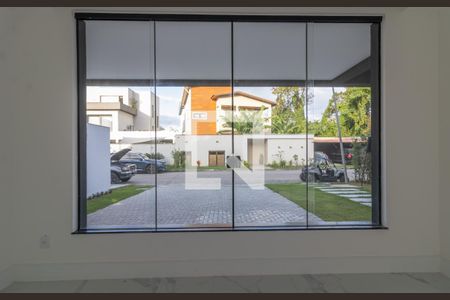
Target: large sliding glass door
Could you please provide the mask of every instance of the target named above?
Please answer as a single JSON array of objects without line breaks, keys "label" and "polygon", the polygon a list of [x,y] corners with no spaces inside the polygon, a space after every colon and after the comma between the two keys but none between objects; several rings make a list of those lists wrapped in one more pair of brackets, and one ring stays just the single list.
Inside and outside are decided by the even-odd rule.
[{"label": "large sliding glass door", "polygon": [[86,202],[80,204],[84,206],[86,217],[86,227],[90,229],[137,229],[144,228],[152,230],[156,228],[156,165],[152,157],[152,150],[155,146],[155,132],[158,116],[153,109],[159,100],[154,94],[154,51],[152,43],[154,30],[152,21],[86,21],[83,25],[85,33],[85,77],[80,79],[84,82],[83,91],[86,99],[80,101],[86,111],[80,113],[80,131],[86,134],[85,152],[86,156]]},{"label": "large sliding glass door", "polygon": [[308,23],[308,88],[309,92],[307,114],[309,118],[308,132],[314,136],[314,159],[311,163],[312,171],[308,178],[308,210],[320,218],[319,222],[310,223],[310,225],[324,226],[371,225],[378,217],[378,185],[374,183],[373,172],[377,172],[378,166],[372,163],[377,161],[378,150],[373,151],[372,137],[378,138],[378,121],[374,122],[373,113],[378,111],[378,100],[376,96],[378,85],[373,83],[378,82],[378,49],[372,45],[378,24],[344,23],[335,24],[323,23]]},{"label": "large sliding glass door", "polygon": [[220,122],[222,115],[215,97],[231,94],[231,22],[155,22],[156,72],[157,85],[155,94],[159,97],[160,126],[157,131],[157,140],[171,140],[170,146],[158,143],[158,148],[171,147],[171,151],[165,151],[171,160],[169,169],[157,175],[157,227],[161,229],[230,228],[232,224],[232,170],[226,166],[226,157],[232,155],[232,136],[224,132]]},{"label": "large sliding glass door", "polygon": [[[270,22],[265,23],[247,22],[235,22],[234,27],[234,104],[236,108],[234,112],[235,133],[234,138],[237,152],[244,163],[236,170],[235,191],[235,214],[236,226],[245,227],[297,226],[302,227],[307,225],[307,211],[296,203],[283,196],[281,192],[298,183],[301,167],[308,155],[308,138],[306,130],[305,91],[306,67],[306,23]],[[295,201],[306,202],[306,195],[302,192]]]},{"label": "large sliding glass door", "polygon": [[98,19],[81,14],[78,18],[79,70],[80,194],[80,230],[213,230],[283,228],[290,229],[329,226],[367,226],[380,225],[379,212],[379,20],[375,18],[342,20],[333,23],[320,18],[313,22],[307,19],[222,16],[185,16],[171,17],[142,15],[137,21],[120,14],[117,20],[102,15]]}]

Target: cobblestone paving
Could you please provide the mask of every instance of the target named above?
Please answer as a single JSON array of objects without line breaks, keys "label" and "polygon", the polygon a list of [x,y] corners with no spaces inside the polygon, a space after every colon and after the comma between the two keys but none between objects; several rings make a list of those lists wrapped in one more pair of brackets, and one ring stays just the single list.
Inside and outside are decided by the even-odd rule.
[{"label": "cobblestone paving", "polygon": [[[231,186],[223,186],[221,190],[187,190],[181,185],[158,186],[158,227],[177,227],[230,226],[232,222]],[[306,211],[294,203],[269,189],[259,190],[253,190],[245,186],[235,186],[235,226],[241,226],[306,225]],[[89,228],[102,227],[118,227],[125,226],[148,227],[152,228],[155,224],[155,189],[151,189],[142,193],[88,215],[88,224]],[[310,225],[324,223],[321,219],[310,213],[308,217]]]}]

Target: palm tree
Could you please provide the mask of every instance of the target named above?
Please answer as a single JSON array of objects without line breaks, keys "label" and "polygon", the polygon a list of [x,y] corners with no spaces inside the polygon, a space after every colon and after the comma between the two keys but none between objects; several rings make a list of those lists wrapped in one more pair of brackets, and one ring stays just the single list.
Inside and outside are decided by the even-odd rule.
[{"label": "palm tree", "polygon": [[223,127],[228,128],[234,128],[234,132],[238,134],[258,134],[263,133],[265,126],[264,124],[265,120],[263,116],[264,106],[258,111],[251,111],[243,110],[233,114],[231,113],[221,117],[224,122]]},{"label": "palm tree", "polygon": [[303,128],[305,125],[301,126],[297,120],[291,117],[284,116],[278,115],[273,115],[272,117],[272,121],[271,132],[277,134],[294,134],[301,133]]}]

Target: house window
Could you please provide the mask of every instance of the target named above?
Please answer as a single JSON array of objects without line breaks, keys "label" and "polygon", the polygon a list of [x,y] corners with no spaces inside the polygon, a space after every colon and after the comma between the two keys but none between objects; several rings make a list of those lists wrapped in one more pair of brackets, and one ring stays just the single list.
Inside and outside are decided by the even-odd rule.
[{"label": "house window", "polygon": [[208,119],[208,115],[207,112],[193,112],[192,115],[192,119],[197,120],[206,120]]},{"label": "house window", "polygon": [[79,159],[79,231],[156,231],[235,230],[381,228],[380,111],[380,17],[262,16],[239,16],[88,14],[76,14],[78,43]]}]

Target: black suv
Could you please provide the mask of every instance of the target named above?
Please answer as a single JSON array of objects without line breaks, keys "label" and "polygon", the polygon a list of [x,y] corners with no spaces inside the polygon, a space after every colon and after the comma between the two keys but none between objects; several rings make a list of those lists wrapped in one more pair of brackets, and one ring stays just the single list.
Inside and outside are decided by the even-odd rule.
[{"label": "black suv", "polygon": [[136,165],[128,163],[121,162],[120,159],[132,149],[124,149],[112,154],[111,154],[110,158],[111,162],[111,184],[118,184],[129,181],[137,171]]}]

